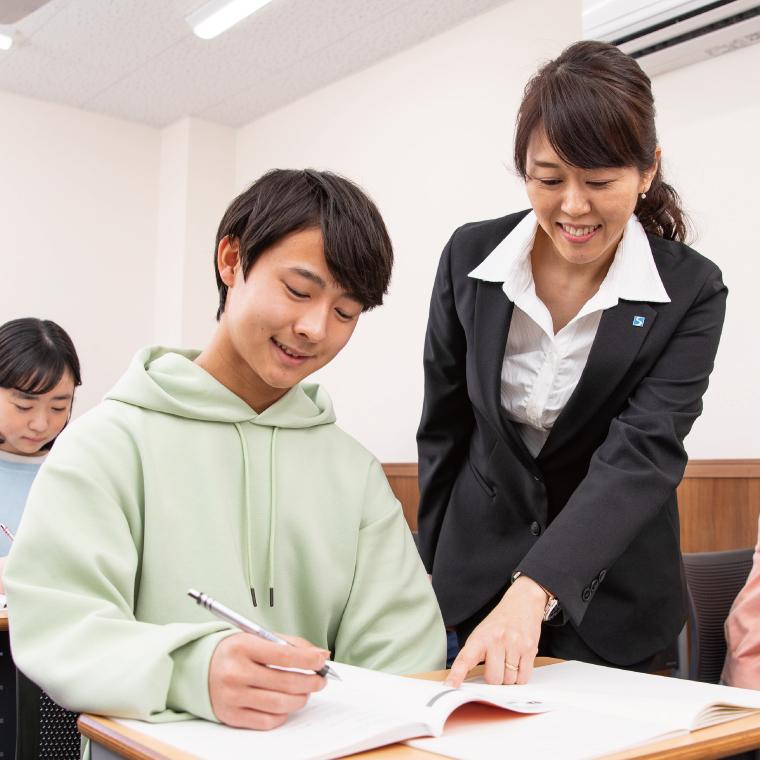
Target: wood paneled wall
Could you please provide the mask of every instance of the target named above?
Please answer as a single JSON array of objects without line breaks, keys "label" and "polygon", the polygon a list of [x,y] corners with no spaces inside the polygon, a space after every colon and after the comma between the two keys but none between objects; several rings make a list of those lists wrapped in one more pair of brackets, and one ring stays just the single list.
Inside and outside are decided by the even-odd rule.
[{"label": "wood paneled wall", "polygon": [[[717,551],[754,546],[757,540],[758,520],[760,513],[760,459],[747,460],[691,460],[687,466],[684,478],[678,490],[682,548],[683,552]],[[383,464],[391,486],[402,505],[406,519],[412,530],[416,529],[419,494],[416,463]]]}]

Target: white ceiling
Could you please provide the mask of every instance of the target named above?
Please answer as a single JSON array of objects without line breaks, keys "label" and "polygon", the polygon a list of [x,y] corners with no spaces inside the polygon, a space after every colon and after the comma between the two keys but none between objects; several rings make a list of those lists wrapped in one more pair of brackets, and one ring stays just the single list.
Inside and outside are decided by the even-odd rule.
[{"label": "white ceiling", "polygon": [[10,27],[0,27],[0,32],[13,30],[17,38],[11,51],[0,53],[0,89],[161,127],[187,115],[236,127],[505,2],[501,0],[276,0],[213,41],[200,40],[191,31],[184,18],[203,4],[205,0],[52,0]]}]

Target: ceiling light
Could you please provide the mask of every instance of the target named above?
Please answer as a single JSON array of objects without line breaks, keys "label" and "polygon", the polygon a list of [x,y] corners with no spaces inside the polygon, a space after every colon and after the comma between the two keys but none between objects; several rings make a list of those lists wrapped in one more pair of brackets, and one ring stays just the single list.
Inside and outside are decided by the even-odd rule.
[{"label": "ceiling light", "polygon": [[9,35],[4,33],[0,33],[0,50],[5,51],[9,50],[12,46],[13,42],[13,37]]},{"label": "ceiling light", "polygon": [[185,18],[197,36],[203,39],[212,39],[241,21],[271,1],[272,0],[211,0]]}]

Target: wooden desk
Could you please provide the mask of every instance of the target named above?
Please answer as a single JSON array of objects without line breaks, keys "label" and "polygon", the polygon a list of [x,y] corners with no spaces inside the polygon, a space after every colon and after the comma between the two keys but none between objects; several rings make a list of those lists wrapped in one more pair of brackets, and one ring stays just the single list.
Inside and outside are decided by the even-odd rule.
[{"label": "wooden desk", "polygon": [[[656,742],[621,753],[609,756],[604,760],[710,760],[727,757],[742,752],[760,747],[760,714]],[[78,722],[80,732],[92,740],[92,760],[115,760],[122,757],[131,760],[199,760],[196,756],[185,753],[125,727],[107,718],[83,713]],[[395,744],[349,756],[355,760],[433,760],[442,756],[399,744]],[[434,680],[444,680],[447,671],[438,671],[417,676]],[[536,667],[558,661],[550,658],[537,658]],[[482,666],[472,673],[477,674],[482,673]]]}]

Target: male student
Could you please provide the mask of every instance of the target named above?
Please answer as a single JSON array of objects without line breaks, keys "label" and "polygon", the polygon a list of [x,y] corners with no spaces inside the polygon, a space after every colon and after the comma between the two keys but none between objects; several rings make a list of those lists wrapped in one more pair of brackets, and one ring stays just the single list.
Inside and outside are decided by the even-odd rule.
[{"label": "male student", "polygon": [[[390,278],[393,249],[376,206],[352,183],[328,172],[273,170],[234,200],[221,221],[216,242],[216,274],[220,300],[216,331],[204,350],[143,349],[104,401],[65,430],[35,482],[6,572],[13,654],[18,667],[67,709],[159,721],[195,716],[257,730],[278,726],[327,681],[318,675],[272,669],[269,664],[318,671],[330,653],[336,661],[400,673],[431,670],[443,666],[445,638],[438,606],[399,507],[375,458],[336,426],[331,402],[324,389],[300,381],[333,359],[351,337],[361,313],[380,304]],[[233,629],[187,599],[193,586],[271,630],[302,637],[295,647],[281,646]]]}]

